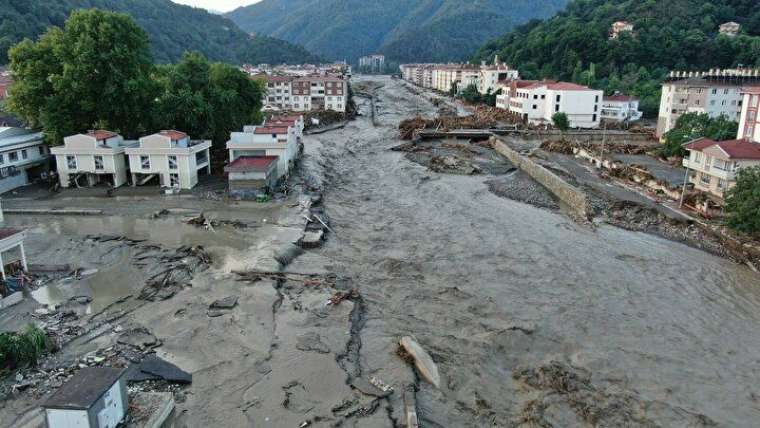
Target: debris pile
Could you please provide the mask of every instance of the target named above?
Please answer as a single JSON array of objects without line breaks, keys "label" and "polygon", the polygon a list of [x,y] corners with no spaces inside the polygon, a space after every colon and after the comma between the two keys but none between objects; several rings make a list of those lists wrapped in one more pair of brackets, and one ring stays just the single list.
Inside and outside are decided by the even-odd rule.
[{"label": "debris pile", "polygon": [[488,117],[482,118],[474,115],[464,117],[450,116],[440,117],[433,119],[426,119],[419,116],[415,118],[402,121],[399,125],[400,135],[401,139],[406,140],[414,139],[419,131],[429,129],[443,131],[449,131],[455,129],[490,129],[496,127],[498,124],[496,120]]},{"label": "debris pile", "polygon": [[[576,153],[581,149],[593,154],[599,154],[603,146],[584,142],[573,141],[566,139],[560,139],[558,140],[547,140],[542,143],[540,148],[546,151],[570,155]],[[651,146],[614,142],[609,142],[603,145],[604,153],[625,154],[630,154],[635,155],[648,153],[652,148]]]},{"label": "debris pile", "polygon": [[143,252],[134,258],[144,260],[148,258],[159,258],[161,271],[152,275],[143,288],[138,298],[142,300],[152,301],[167,300],[183,289],[191,286],[191,281],[195,272],[207,269],[211,262],[211,257],[202,246],[183,246],[171,254],[160,250]]}]

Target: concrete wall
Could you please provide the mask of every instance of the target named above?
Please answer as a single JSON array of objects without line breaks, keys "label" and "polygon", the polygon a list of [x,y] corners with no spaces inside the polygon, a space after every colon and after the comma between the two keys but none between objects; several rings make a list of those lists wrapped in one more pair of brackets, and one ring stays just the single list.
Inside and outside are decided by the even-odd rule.
[{"label": "concrete wall", "polygon": [[547,189],[561,201],[566,204],[579,215],[584,218],[588,218],[589,214],[589,204],[585,194],[581,191],[563,180],[542,166],[530,159],[520,154],[509,146],[502,140],[496,137],[491,137],[490,141],[494,149],[499,153],[504,156],[517,167],[525,172]]}]

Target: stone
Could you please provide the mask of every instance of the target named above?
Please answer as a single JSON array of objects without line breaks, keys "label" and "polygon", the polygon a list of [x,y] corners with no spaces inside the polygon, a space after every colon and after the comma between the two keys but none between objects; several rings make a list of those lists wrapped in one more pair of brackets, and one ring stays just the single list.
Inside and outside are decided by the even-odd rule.
[{"label": "stone", "polygon": [[143,350],[160,345],[160,343],[156,337],[145,328],[141,327],[126,331],[119,336],[117,340],[117,343],[130,346],[139,350]]},{"label": "stone", "polygon": [[214,301],[209,307],[209,309],[230,309],[234,308],[237,304],[238,300],[238,296],[230,296]]},{"label": "stone", "polygon": [[296,348],[302,351],[308,352],[311,351],[320,353],[325,354],[330,352],[330,351],[326,344],[323,343],[319,334],[311,332],[312,333],[307,333],[298,337],[297,338]]},{"label": "stone", "polygon": [[438,389],[440,384],[440,377],[437,366],[428,353],[410,336],[405,336],[399,342],[406,352],[414,359],[417,370],[421,377]]}]

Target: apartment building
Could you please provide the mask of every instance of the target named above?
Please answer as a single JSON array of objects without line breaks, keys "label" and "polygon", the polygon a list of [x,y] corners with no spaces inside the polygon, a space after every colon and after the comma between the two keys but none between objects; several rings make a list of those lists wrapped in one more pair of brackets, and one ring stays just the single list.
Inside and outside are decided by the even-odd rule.
[{"label": "apartment building", "polygon": [[479,68],[478,85],[478,91],[484,95],[498,91],[500,82],[519,79],[519,74],[518,70],[513,69],[505,63],[500,63],[498,56],[496,56],[492,65],[487,65],[484,61]]},{"label": "apartment building", "polygon": [[371,55],[360,57],[358,62],[360,69],[364,71],[375,72],[382,72],[385,68],[385,56],[381,54],[375,54]]},{"label": "apartment building", "polygon": [[85,186],[91,186],[101,183],[106,183],[115,188],[127,184],[127,164],[125,156],[125,148],[137,145],[137,141],[125,141],[122,136],[108,130],[94,130],[87,133],[65,137],[63,146],[52,147],[50,151],[55,157],[61,186],[65,188],[70,187],[73,183],[76,187]]},{"label": "apartment building", "polygon": [[743,88],[741,92],[743,97],[742,106],[742,110],[739,123],[738,139],[748,140],[753,142],[760,143],[760,86]]},{"label": "apartment building", "polygon": [[729,37],[736,37],[740,33],[741,29],[741,24],[734,22],[727,22],[719,25],[719,34],[725,35]]},{"label": "apartment building", "polygon": [[657,136],[661,137],[667,132],[675,127],[676,122],[680,116],[686,113],[705,113],[714,118],[724,114],[730,120],[739,121],[742,108],[742,99],[741,88],[745,86],[760,83],[760,69],[751,70],[747,69],[721,70],[715,69],[707,72],[671,72],[667,81],[663,85],[657,128]]},{"label": "apartment building", "polygon": [[148,184],[156,178],[160,186],[182,189],[192,189],[198,182],[199,173],[211,174],[210,152],[211,140],[190,140],[189,136],[183,132],[172,130],[165,130],[152,135],[140,138],[138,145],[125,148],[125,154],[128,158],[133,186]]},{"label": "apartment building", "polygon": [[42,133],[22,128],[6,127],[0,127],[0,194],[28,184],[35,179],[46,176],[49,171],[49,161],[50,155],[48,147],[44,142],[44,137]]},{"label": "apartment building", "polygon": [[640,120],[643,114],[639,109],[639,99],[621,94],[616,94],[609,96],[604,96],[601,109],[601,119],[614,122],[634,122]]},{"label": "apartment building", "polygon": [[458,92],[466,87],[464,83],[472,84],[477,82],[477,78],[479,74],[478,67],[467,64],[449,64],[445,65],[437,65],[432,68],[432,88],[442,92],[449,92],[453,88]]},{"label": "apartment building", "polygon": [[[516,81],[511,84],[508,102],[510,112],[525,122],[533,125],[552,124],[554,114],[559,112],[566,113],[571,128],[598,128],[601,120],[601,113],[600,108],[603,96],[603,91],[572,83],[544,81],[540,82]],[[502,98],[502,105],[506,101]]]},{"label": "apartment building", "polygon": [[341,112],[346,112],[348,100],[348,83],[346,77],[335,75],[313,75],[303,76],[262,75],[258,76],[267,80],[267,93],[264,100],[264,109],[271,111],[287,111],[302,112],[316,110],[323,110]]},{"label": "apartment building", "polygon": [[760,143],[742,139],[718,142],[705,138],[701,138],[688,143],[684,146],[690,154],[683,161],[683,166],[689,169],[689,181],[694,184],[695,188],[722,199],[730,188],[735,186],[737,173],[742,168],[760,165]]}]

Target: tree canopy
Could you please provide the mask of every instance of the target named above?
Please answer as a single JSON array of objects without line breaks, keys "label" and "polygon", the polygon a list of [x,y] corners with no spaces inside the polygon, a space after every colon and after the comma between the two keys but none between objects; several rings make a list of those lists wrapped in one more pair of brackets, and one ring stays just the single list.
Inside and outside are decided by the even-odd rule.
[{"label": "tree canopy", "polygon": [[760,232],[760,166],[748,168],[743,168],[738,171],[736,186],[730,189],[727,196],[725,209],[728,214],[728,224],[735,229],[748,233],[756,233]]},{"label": "tree canopy", "polygon": [[731,139],[736,137],[738,130],[738,123],[729,119],[724,115],[711,119],[707,113],[686,113],[679,117],[674,128],[669,131],[664,135],[665,143],[661,149],[661,153],[666,157],[675,156],[684,156],[686,152],[683,145],[696,139],[704,137],[717,141],[721,141]]},{"label": "tree canopy", "polygon": [[562,112],[556,112],[552,117],[553,125],[558,129],[563,132],[567,131],[570,127],[569,119],[566,113]]}]

